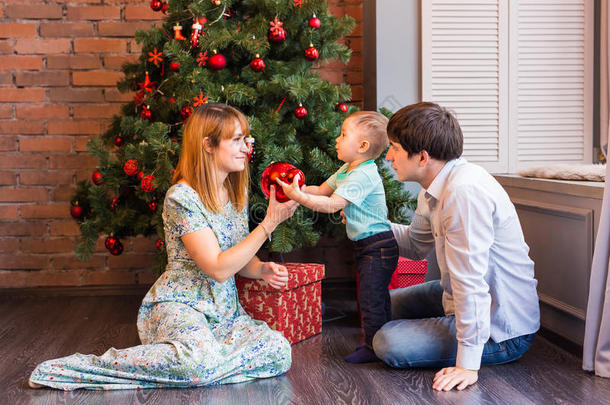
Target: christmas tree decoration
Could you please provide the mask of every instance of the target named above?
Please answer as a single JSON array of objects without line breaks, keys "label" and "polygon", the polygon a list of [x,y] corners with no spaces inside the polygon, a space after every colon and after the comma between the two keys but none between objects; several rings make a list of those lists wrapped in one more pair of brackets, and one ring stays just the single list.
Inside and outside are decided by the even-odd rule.
[{"label": "christmas tree decoration", "polygon": [[157,208],[158,203],[155,201],[153,201],[148,204],[148,207],[151,212],[155,212]]},{"label": "christmas tree decoration", "polygon": [[270,22],[270,28],[268,32],[268,39],[270,43],[275,44],[281,44],[286,40],[287,36],[287,32],[283,27],[283,23],[277,19],[277,15],[274,20]]},{"label": "christmas tree decoration", "polygon": [[279,179],[285,183],[292,184],[295,176],[299,175],[298,185],[301,186],[305,183],[305,177],[303,172],[290,163],[284,162],[274,162],[267,167],[263,172],[261,178],[261,189],[266,198],[269,198],[270,194],[270,187],[275,185],[276,199],[280,202],[285,202],[289,200],[283,191],[282,187],[277,183],[277,179]]},{"label": "christmas tree decoration", "polygon": [[169,66],[170,70],[174,72],[178,72],[180,67],[180,63],[178,62],[170,62]]},{"label": "christmas tree decoration", "polygon": [[122,136],[121,137],[120,135],[115,137],[114,142],[115,146],[119,147],[123,145],[124,144],[124,140]]},{"label": "christmas tree decoration", "polygon": [[319,18],[318,19],[314,13],[312,17],[312,18],[309,19],[308,23],[309,27],[315,29],[319,29],[321,26],[321,21]]},{"label": "christmas tree decoration", "polygon": [[144,173],[141,171],[137,173],[137,179],[140,183],[141,182],[143,177],[144,177]]},{"label": "christmas tree decoration", "polygon": [[78,204],[78,201],[76,201],[71,205],[70,209],[70,213],[73,218],[78,219],[76,220],[82,219],[84,213],[83,208],[83,207]]},{"label": "christmas tree decoration", "polygon": [[230,10],[226,9],[224,13],[223,14],[223,18],[226,20],[231,19],[233,16],[234,12]]},{"label": "christmas tree decoration", "polygon": [[256,57],[250,62],[250,66],[253,72],[260,72],[264,70],[266,66],[264,60],[260,58],[259,54],[256,54]]},{"label": "christmas tree decoration", "polygon": [[120,241],[111,234],[111,235],[106,238],[105,241],[105,248],[109,250],[113,249]]},{"label": "christmas tree decoration", "polygon": [[307,2],[307,0],[293,0],[293,7],[302,7],[303,4]]},{"label": "christmas tree decoration", "polygon": [[308,113],[306,109],[301,105],[303,104],[299,104],[299,108],[298,106],[294,111],[294,114],[296,118],[300,119],[304,119],[306,117]]},{"label": "christmas tree decoration", "polygon": [[310,46],[304,51],[304,55],[306,59],[310,61],[314,61],[318,59],[319,55],[317,48],[315,48],[310,42]]},{"label": "christmas tree decoration", "polygon": [[155,245],[157,249],[157,250],[162,251],[164,248],[164,243],[163,239],[159,238],[156,242]]},{"label": "christmas tree decoration", "polygon": [[123,251],[123,247],[122,243],[118,240],[117,240],[114,246],[110,249],[109,250],[112,255],[116,256],[120,255]]},{"label": "christmas tree decoration", "polygon": [[137,160],[133,159],[131,159],[126,161],[123,167],[124,172],[129,176],[133,176],[137,174],[138,172],[138,164]]},{"label": "christmas tree decoration", "polygon": [[174,33],[174,38],[178,40],[186,40],[186,37],[183,36],[181,31],[183,27],[180,24],[176,23],[177,24],[173,27]]},{"label": "christmas tree decoration", "polygon": [[208,98],[206,95],[205,98],[201,92],[197,97],[194,97],[194,101],[195,101],[193,105],[194,107],[198,107],[199,106],[207,103]]},{"label": "christmas tree decoration", "polygon": [[163,6],[163,2],[159,0],[153,0],[150,2],[150,6],[153,11],[157,12],[162,10]]},{"label": "christmas tree decoration", "polygon": [[146,106],[142,106],[142,110],[140,115],[142,119],[148,120],[151,121],[152,119],[152,111],[151,111],[149,106],[147,104]]},{"label": "christmas tree decoration", "polygon": [[155,190],[156,188],[153,183],[155,179],[155,177],[151,175],[147,175],[149,176],[144,176],[141,180],[141,189],[147,193],[149,193]]},{"label": "christmas tree decoration", "polygon": [[163,2],[162,7],[162,12],[165,14],[167,14],[168,4],[167,2]]},{"label": "christmas tree decoration", "polygon": [[191,46],[194,48],[198,47],[199,43],[199,38],[201,34],[202,36],[203,23],[204,25],[206,21],[207,23],[207,18],[203,17],[199,17],[195,18],[192,25],[192,29],[190,41],[191,41]]},{"label": "christmas tree decoration", "polygon": [[193,110],[193,108],[189,106],[186,106],[181,109],[181,115],[185,120],[192,114]]},{"label": "christmas tree decoration", "polygon": [[211,0],[211,3],[216,6],[220,6],[222,3],[222,1],[220,0]]},{"label": "christmas tree decoration", "polygon": [[254,148],[255,140],[252,136],[249,136],[245,138],[246,145],[247,143],[248,149],[247,158],[249,163],[252,163],[256,153]]},{"label": "christmas tree decoration", "polygon": [[119,198],[120,197],[116,196],[111,200],[111,209],[115,211],[118,206],[119,202]]},{"label": "christmas tree decoration", "polygon": [[134,97],[134,104],[137,106],[141,104],[142,104],[145,94],[146,93],[142,90],[138,91],[136,91]]},{"label": "christmas tree decoration", "polygon": [[209,68],[215,71],[217,71],[221,70],[225,68],[227,64],[226,59],[223,55],[218,53],[215,49],[214,51],[214,55],[212,55],[209,59],[208,64]]},{"label": "christmas tree decoration", "polygon": [[149,57],[148,61],[152,62],[153,63],[158,67],[161,62],[162,64],[163,60],[163,55],[160,51],[159,53],[156,47],[152,52],[148,52]]},{"label": "christmas tree decoration", "polygon": [[336,108],[337,108],[338,111],[346,113],[348,110],[348,105],[344,103],[338,103]]},{"label": "christmas tree decoration", "polygon": [[146,92],[150,92],[152,96],[154,87],[156,86],[157,82],[151,81],[150,78],[149,73],[147,70],[145,73],[145,78],[143,82],[138,83],[142,91]]},{"label": "christmas tree decoration", "polygon": [[92,182],[96,185],[101,185],[103,182],[103,177],[101,173],[97,170],[95,170],[92,175]]},{"label": "christmas tree decoration", "polygon": [[198,66],[202,67],[206,65],[206,62],[208,58],[207,55],[207,51],[206,51],[202,53],[200,51],[199,56],[197,59],[198,65]]}]

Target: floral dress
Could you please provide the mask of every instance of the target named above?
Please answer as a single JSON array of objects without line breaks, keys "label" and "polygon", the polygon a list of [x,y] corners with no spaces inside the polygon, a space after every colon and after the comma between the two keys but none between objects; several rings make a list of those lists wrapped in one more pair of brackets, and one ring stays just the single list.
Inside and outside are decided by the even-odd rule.
[{"label": "floral dress", "polygon": [[100,356],[78,354],[47,361],[37,365],[29,380],[42,385],[65,390],[84,389],[122,389],[176,387],[188,387],[240,382],[279,375],[287,371],[291,364],[291,349],[287,340],[278,332],[271,330],[264,322],[251,319],[240,306],[233,276],[222,284],[203,273],[189,256],[180,236],[209,227],[214,231],[222,250],[226,250],[244,239],[248,232],[247,208],[238,213],[229,201],[221,214],[207,211],[193,189],[183,184],[176,184],[169,189],[166,195],[163,214],[168,262],[166,270],[147,293],[139,311],[137,326],[142,345],[123,349],[111,348]]}]

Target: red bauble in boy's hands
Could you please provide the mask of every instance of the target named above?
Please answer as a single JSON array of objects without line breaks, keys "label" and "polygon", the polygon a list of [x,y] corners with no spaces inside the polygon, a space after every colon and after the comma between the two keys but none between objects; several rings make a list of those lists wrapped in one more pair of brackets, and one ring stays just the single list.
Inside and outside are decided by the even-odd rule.
[{"label": "red bauble in boy's hands", "polygon": [[265,196],[269,199],[270,193],[270,187],[275,185],[276,200],[279,202],[285,202],[290,200],[283,191],[282,187],[278,184],[276,180],[279,179],[285,183],[292,184],[294,178],[298,173],[299,177],[299,187],[305,184],[305,177],[303,172],[291,164],[286,162],[275,162],[268,166],[264,171],[261,178],[261,188]]}]

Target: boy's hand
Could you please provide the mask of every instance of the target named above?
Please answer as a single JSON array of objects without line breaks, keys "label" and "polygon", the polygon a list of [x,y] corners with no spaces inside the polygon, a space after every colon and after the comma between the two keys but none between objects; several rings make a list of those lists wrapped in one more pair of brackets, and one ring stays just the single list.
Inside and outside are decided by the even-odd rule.
[{"label": "boy's hand", "polygon": [[455,367],[450,367],[444,368],[435,374],[432,388],[438,391],[448,391],[457,385],[457,390],[462,390],[468,386],[474,384],[478,379],[478,370],[473,370],[465,369],[457,366]]},{"label": "boy's hand", "polygon": [[300,196],[301,196],[302,192],[302,188],[298,184],[300,176],[299,174],[294,176],[292,184],[285,183],[279,179],[276,179],[276,181],[282,188],[285,194],[291,199],[297,201]]},{"label": "boy's hand", "polygon": [[268,284],[274,288],[279,289],[286,285],[288,281],[288,272],[286,267],[278,264],[274,262],[263,262],[261,270],[261,276]]}]

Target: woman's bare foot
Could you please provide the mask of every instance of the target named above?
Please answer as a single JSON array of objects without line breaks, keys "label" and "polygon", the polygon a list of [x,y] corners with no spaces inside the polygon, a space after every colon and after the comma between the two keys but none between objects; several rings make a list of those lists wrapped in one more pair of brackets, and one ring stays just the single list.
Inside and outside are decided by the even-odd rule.
[{"label": "woman's bare foot", "polygon": [[44,386],[33,382],[29,380],[28,379],[28,384],[30,388],[37,389],[41,388]]}]

